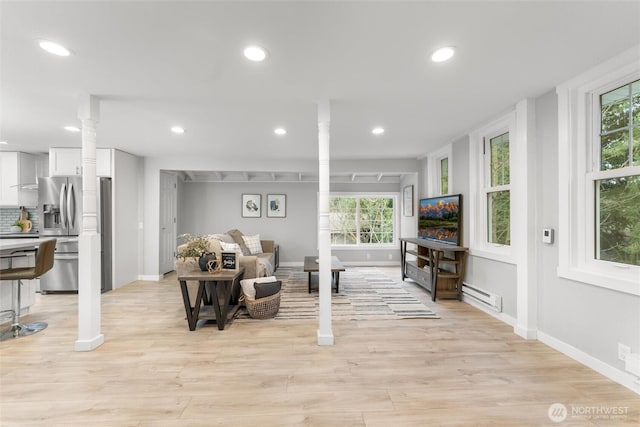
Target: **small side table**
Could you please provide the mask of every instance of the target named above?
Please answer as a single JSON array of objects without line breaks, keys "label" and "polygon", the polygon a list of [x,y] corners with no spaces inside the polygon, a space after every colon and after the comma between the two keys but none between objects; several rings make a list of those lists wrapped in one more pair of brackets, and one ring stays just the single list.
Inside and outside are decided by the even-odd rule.
[{"label": "small side table", "polygon": [[[210,273],[206,271],[194,270],[179,273],[178,280],[180,284],[189,330],[194,331],[199,319],[215,320],[219,330],[223,330],[228,319],[233,316],[239,307],[237,300],[232,301],[232,296],[239,287],[239,283],[244,273],[244,266],[238,270],[226,271],[225,270],[215,273]],[[191,306],[187,282],[192,280],[199,283],[193,307]]]}]

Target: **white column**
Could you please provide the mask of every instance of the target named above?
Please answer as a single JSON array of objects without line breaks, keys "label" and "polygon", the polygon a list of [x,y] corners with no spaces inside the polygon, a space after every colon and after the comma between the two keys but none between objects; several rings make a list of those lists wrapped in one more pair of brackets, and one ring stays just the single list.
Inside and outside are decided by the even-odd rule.
[{"label": "white column", "polygon": [[82,179],[83,189],[82,204],[83,208],[82,217],[82,229],[79,239],[79,279],[78,302],[78,338],[75,343],[75,351],[90,351],[101,345],[104,341],[104,335],[100,333],[101,319],[101,261],[100,257],[101,237],[97,232],[97,196],[96,161],[96,125],[99,119],[99,101],[94,95],[84,95],[79,98],[78,116],[82,124]]},{"label": "white column", "polygon": [[328,100],[319,103],[318,108],[319,150],[319,187],[318,210],[318,235],[319,257],[319,328],[317,332],[318,345],[334,345],[331,317],[331,255],[329,213],[330,171],[330,105]]},{"label": "white column", "polygon": [[512,188],[516,188],[512,198],[519,207],[520,211],[513,219],[512,230],[515,230],[512,241],[516,241],[517,273],[517,323],[513,330],[516,334],[526,339],[537,339],[537,281],[538,265],[536,245],[539,236],[538,229],[538,220],[536,214],[536,202],[538,198],[536,180],[536,161],[537,157],[535,139],[535,102],[530,99],[524,99],[516,104],[516,128],[515,143],[512,148],[513,156],[512,165],[518,165],[517,170],[512,167]]}]

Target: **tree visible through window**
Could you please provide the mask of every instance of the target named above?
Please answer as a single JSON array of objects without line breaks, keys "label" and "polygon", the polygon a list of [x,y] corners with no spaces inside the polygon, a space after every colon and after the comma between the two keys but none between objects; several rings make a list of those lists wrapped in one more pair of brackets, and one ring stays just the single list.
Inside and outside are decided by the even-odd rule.
[{"label": "tree visible through window", "polygon": [[441,195],[445,195],[449,193],[448,185],[449,181],[448,164],[448,156],[440,160],[440,179],[441,183],[440,187],[441,191]]},{"label": "tree visible through window", "polygon": [[489,155],[488,165],[489,171],[489,181],[487,189],[487,212],[488,242],[496,244],[510,245],[510,178],[509,155],[509,132],[490,138],[489,142],[485,148],[485,152]]},{"label": "tree visible through window", "polygon": [[394,197],[389,197],[331,196],[330,201],[330,229],[332,245],[367,245],[394,244],[394,228],[395,220]]},{"label": "tree visible through window", "polygon": [[[640,175],[631,175],[625,172],[625,168],[640,165],[640,79],[600,96],[600,172],[595,174],[596,214],[596,240],[595,255],[596,259],[640,266]],[[606,172],[609,176],[599,180]]]}]

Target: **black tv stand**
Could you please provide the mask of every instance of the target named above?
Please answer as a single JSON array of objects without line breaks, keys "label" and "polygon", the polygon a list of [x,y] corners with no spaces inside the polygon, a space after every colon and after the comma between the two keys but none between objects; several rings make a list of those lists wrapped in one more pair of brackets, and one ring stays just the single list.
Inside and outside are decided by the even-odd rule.
[{"label": "black tv stand", "polygon": [[[417,238],[400,238],[401,250],[401,267],[402,279],[410,278],[430,292],[434,302],[438,298],[446,298],[461,299],[463,281],[468,248],[446,244],[430,240]],[[416,256],[416,260],[407,260],[407,254]],[[417,249],[407,249],[407,244],[414,244]]]}]

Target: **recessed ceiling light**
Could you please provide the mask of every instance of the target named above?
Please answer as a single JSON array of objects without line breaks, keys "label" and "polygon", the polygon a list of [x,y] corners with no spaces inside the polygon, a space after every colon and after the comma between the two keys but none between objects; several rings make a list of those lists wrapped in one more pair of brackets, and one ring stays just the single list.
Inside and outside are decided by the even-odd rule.
[{"label": "recessed ceiling light", "polygon": [[0,141],[0,144],[2,145],[6,145],[9,143],[6,141]]},{"label": "recessed ceiling light", "polygon": [[39,46],[46,51],[55,55],[60,56],[69,56],[72,52],[63,46],[53,42],[45,40],[39,40]]},{"label": "recessed ceiling light", "polygon": [[177,134],[181,134],[185,133],[185,129],[179,126],[173,126],[171,129],[172,132]]},{"label": "recessed ceiling light", "polygon": [[371,132],[375,135],[379,135],[384,133],[384,128],[380,127],[375,127]]},{"label": "recessed ceiling light", "polygon": [[286,134],[286,130],[283,128],[279,127],[274,130],[274,132],[275,134],[280,135],[284,135]]},{"label": "recessed ceiling light", "polygon": [[267,51],[263,48],[259,46],[249,46],[244,49],[244,56],[248,59],[255,62],[259,62],[265,60],[267,56]]},{"label": "recessed ceiling light", "polygon": [[80,132],[80,128],[79,128],[75,126],[65,126],[64,129],[71,132]]},{"label": "recessed ceiling light", "polygon": [[431,60],[434,62],[443,62],[448,60],[453,57],[455,52],[455,48],[453,47],[444,47],[435,51],[431,56]]}]

